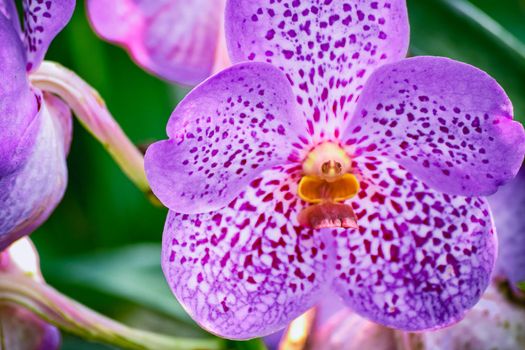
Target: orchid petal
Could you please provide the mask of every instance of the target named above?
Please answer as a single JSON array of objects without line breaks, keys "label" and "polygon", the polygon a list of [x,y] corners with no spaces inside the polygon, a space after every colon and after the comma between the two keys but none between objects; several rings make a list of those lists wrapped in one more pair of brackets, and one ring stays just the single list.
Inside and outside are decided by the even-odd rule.
[{"label": "orchid petal", "polygon": [[311,133],[320,137],[338,135],[344,128],[345,121],[351,116],[361,90],[371,73],[379,66],[402,59],[406,55],[409,39],[409,28],[405,0],[321,1],[228,0],[226,11],[226,34],[231,57],[234,62],[252,60],[271,63],[285,72],[291,81],[297,101],[301,105]]},{"label": "orchid petal", "polygon": [[2,334],[2,347],[11,350],[56,350],[60,349],[61,341],[61,335],[57,328],[45,322],[30,312],[23,308],[16,306],[0,306],[0,334]]},{"label": "orchid petal", "polygon": [[450,194],[472,196],[493,194],[500,186],[513,179],[522,164],[525,152],[525,133],[522,125],[512,120],[512,105],[502,88],[487,74],[469,65],[444,58],[430,57],[416,57],[380,68],[369,80],[361,96],[356,114],[345,134],[348,144],[357,144],[355,154],[373,152],[385,155],[398,162],[433,188]]},{"label": "orchid petal", "polygon": [[363,223],[358,231],[349,230],[337,233],[338,250],[336,266],[338,277],[335,281],[335,288],[351,309],[374,322],[393,328],[409,331],[433,329],[449,325],[460,320],[468,309],[474,306],[488,285],[495,260],[497,242],[488,205],[483,198],[471,198],[448,195],[433,190],[395,162],[386,158],[362,157],[356,160],[356,168],[363,172],[361,183],[361,191],[352,203],[357,216]]},{"label": "orchid petal", "polygon": [[155,143],[148,149],[145,159],[146,173],[152,189],[161,202],[173,211],[192,214],[213,211],[226,206],[243,188],[263,171],[285,163],[295,150],[294,140],[298,139],[297,133],[305,129],[303,121],[298,116],[288,82],[280,71],[266,63],[243,63],[225,70],[198,86],[177,106],[168,123],[167,130],[170,140]]},{"label": "orchid petal", "polygon": [[36,142],[26,163],[17,171],[9,175],[0,178],[0,252],[17,239],[32,232],[47,219],[64,194],[67,180],[67,171],[65,159],[65,140],[69,138],[65,135],[61,124],[57,117],[51,114],[57,111],[64,111],[66,107],[56,105],[62,102],[57,98],[42,100],[39,120],[42,121]]},{"label": "orchid petal", "polygon": [[29,86],[25,72],[26,61],[23,46],[18,33],[9,19],[0,13],[0,69],[3,81],[0,85],[0,141],[0,178],[15,171],[25,163],[35,141],[40,124],[37,111],[38,111],[37,99]]},{"label": "orchid petal", "polygon": [[414,344],[414,348],[428,350],[484,349],[492,349],[511,350],[523,348],[525,336],[524,322],[525,318],[525,310],[505,299],[495,287],[491,287],[484,295],[480,302],[473,308],[461,322],[451,327],[433,332],[424,332],[414,336],[419,341]]},{"label": "orchid petal", "polygon": [[219,49],[218,45],[222,32],[220,27],[224,9],[224,0],[194,0],[190,2],[182,0],[88,0],[87,7],[90,20],[96,32],[102,37],[109,41],[120,44],[127,48],[135,61],[144,68],[165,79],[189,85],[195,85],[211,75]]},{"label": "orchid petal", "polygon": [[495,194],[488,198],[493,214],[499,238],[499,249],[498,258],[494,275],[503,278],[509,281],[513,288],[517,290],[518,283],[525,282],[525,221],[523,217],[523,211],[525,207],[525,169],[522,169],[514,180],[502,188]]},{"label": "orchid petal", "polygon": [[23,0],[24,18],[24,41],[26,49],[27,59],[27,64],[26,69],[30,72],[37,69],[44,57],[51,42],[55,37],[65,26],[69,21],[73,13],[75,6],[75,0],[49,0],[43,1],[27,0]]},{"label": "orchid petal", "polygon": [[228,207],[212,213],[193,215],[169,213],[164,232],[162,262],[164,273],[174,294],[193,318],[204,328],[223,337],[235,339],[244,339],[267,335],[285,327],[288,323],[315,304],[331,280],[331,258],[333,251],[329,250],[332,245],[324,242],[329,233],[301,228],[296,217],[305,204],[296,195],[300,172],[298,168],[268,170],[250,184]]},{"label": "orchid petal", "polygon": [[0,0],[0,14],[3,14],[6,18],[10,20],[13,26],[16,30],[17,32],[21,34],[22,32],[20,25],[20,22],[16,6],[14,0]]}]

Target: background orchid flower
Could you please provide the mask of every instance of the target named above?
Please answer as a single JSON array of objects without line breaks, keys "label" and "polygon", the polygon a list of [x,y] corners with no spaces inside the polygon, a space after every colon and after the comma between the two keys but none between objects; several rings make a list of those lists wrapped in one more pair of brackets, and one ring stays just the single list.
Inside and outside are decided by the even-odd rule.
[{"label": "background orchid flower", "polygon": [[224,41],[223,18],[225,0],[195,0],[191,1],[177,0],[117,0],[108,2],[103,0],[87,0],[87,7],[89,18],[94,29],[102,38],[125,47],[138,65],[164,79],[188,85],[195,85],[213,73],[228,65],[229,60]]},{"label": "background orchid flower", "polygon": [[230,0],[226,7],[226,33],[231,56],[235,62],[250,60],[265,61],[240,63],[219,73],[193,90],[176,108],[167,125],[168,140],[153,144],[147,151],[145,163],[152,190],[170,210],[164,231],[162,260],[164,272],[174,294],[199,325],[222,337],[244,339],[273,333],[317,303],[328,290],[333,290],[358,314],[382,325],[409,331],[439,328],[457,322],[479,299],[489,282],[496,254],[496,238],[487,201],[479,196],[491,194],[515,176],[523,160],[525,143],[523,127],[512,120],[512,106],[502,88],[485,73],[469,65],[438,57],[405,58],[409,34],[405,1],[254,1]]},{"label": "background orchid flower", "polygon": [[[19,306],[7,304],[2,304],[0,307],[0,326],[2,338],[2,348],[13,350],[52,350],[60,348],[61,338],[60,333],[57,328],[47,323],[29,311]],[[39,260],[34,246],[28,238],[23,238],[13,244],[7,249],[0,253],[0,274],[11,273],[22,273],[31,278],[42,283],[43,279],[40,270]]]},{"label": "background orchid flower", "polygon": [[28,74],[38,68],[52,39],[67,23],[74,9],[75,1],[49,1],[44,4],[34,1],[24,1],[24,31],[21,30],[15,5],[11,0],[0,1],[0,69],[3,79],[0,88],[0,177],[0,251],[22,236],[28,234],[45,221],[63,196],[67,180],[67,172],[65,160],[71,137],[71,124],[69,108],[59,99],[31,86],[28,80]]}]

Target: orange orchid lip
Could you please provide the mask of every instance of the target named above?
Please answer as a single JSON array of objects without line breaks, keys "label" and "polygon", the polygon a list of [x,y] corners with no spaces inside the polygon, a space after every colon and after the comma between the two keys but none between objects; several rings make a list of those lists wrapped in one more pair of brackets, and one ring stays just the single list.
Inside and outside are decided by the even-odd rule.
[{"label": "orange orchid lip", "polygon": [[303,164],[304,175],[301,179],[298,186],[298,196],[304,201],[314,205],[308,206],[302,210],[298,217],[299,223],[303,226],[317,229],[324,228],[358,228],[356,216],[351,206],[341,203],[356,196],[360,188],[359,182],[355,175],[350,174],[351,160],[343,148],[333,143],[323,143],[310,152]]},{"label": "orange orchid lip", "polygon": [[358,192],[360,187],[357,178],[353,175],[347,173],[330,182],[318,177],[306,175],[301,178],[298,189],[298,194],[301,199],[309,203],[316,204],[321,203],[326,201],[331,202],[342,202],[355,196]]}]

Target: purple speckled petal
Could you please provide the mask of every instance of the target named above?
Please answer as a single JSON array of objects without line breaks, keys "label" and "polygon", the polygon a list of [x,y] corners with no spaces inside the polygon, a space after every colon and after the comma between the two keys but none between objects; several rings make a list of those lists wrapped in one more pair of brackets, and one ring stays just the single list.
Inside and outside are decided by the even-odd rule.
[{"label": "purple speckled petal", "polygon": [[525,220],[523,213],[525,206],[525,168],[520,171],[515,179],[507,185],[502,187],[497,193],[488,198],[493,214],[499,238],[499,252],[495,272],[495,276],[509,281],[515,289],[518,283],[525,282]]},{"label": "purple speckled petal", "polygon": [[360,227],[359,231],[353,230],[339,231],[337,235],[338,248],[335,287],[339,294],[354,311],[375,322],[394,328],[413,331],[439,328],[460,320],[468,309],[474,306],[488,286],[496,257],[497,242],[488,205],[484,198],[469,198],[444,194],[431,189],[397,164],[385,158],[362,157],[356,160],[355,168],[364,173],[361,177],[361,190],[352,202]]},{"label": "purple speckled petal", "polygon": [[15,171],[23,165],[32,149],[40,124],[37,99],[29,86],[25,72],[25,55],[22,42],[17,31],[10,20],[0,13],[0,71],[2,75],[2,82],[0,86],[0,141],[0,177],[5,176]]},{"label": "purple speckled petal", "polygon": [[3,349],[16,350],[56,350],[60,349],[61,341],[61,337],[58,329],[46,323],[30,312],[20,307],[8,306],[0,306],[0,324],[1,344]]},{"label": "purple speckled petal", "polygon": [[491,194],[515,176],[522,164],[525,151],[525,133],[522,125],[512,120],[512,105],[506,94],[496,81],[483,72],[469,65],[444,58],[432,57],[418,57],[401,61],[381,68],[375,72],[368,82],[361,96],[356,114],[345,134],[348,144],[357,144],[355,154],[363,152],[387,155],[401,164],[433,188],[451,194],[471,196]]},{"label": "purple speckled petal", "polygon": [[405,58],[409,40],[409,28],[405,0],[364,0],[354,1],[336,0],[332,1],[316,0],[312,1],[298,0],[291,1],[257,0],[229,0],[226,9],[226,34],[231,57],[234,62],[249,60],[268,62],[282,69],[290,79],[298,102],[302,107],[311,133],[319,137],[339,135],[345,122],[352,114],[357,99],[370,74],[379,66]]},{"label": "purple speckled petal", "polygon": [[134,60],[144,68],[165,79],[189,85],[194,85],[200,82],[211,74],[218,52],[219,35],[223,35],[221,28],[225,0],[155,0],[88,0],[87,7],[90,20],[95,30],[101,37],[124,46],[129,50]]},{"label": "purple speckled petal", "polygon": [[523,349],[525,345],[525,309],[505,299],[495,287],[491,287],[484,295],[480,302],[468,313],[464,320],[454,326],[433,332],[425,332],[413,335],[414,341],[411,348],[426,350],[489,349],[512,350]]},{"label": "purple speckled petal", "polygon": [[75,6],[75,0],[23,0],[24,16],[24,41],[26,49],[27,59],[26,70],[31,71],[36,70],[43,59],[51,42],[55,37],[65,26],[69,21],[73,13]]},{"label": "purple speckled petal", "polygon": [[300,176],[300,168],[293,169],[275,169],[266,171],[249,185],[228,207],[216,212],[194,215],[186,215],[170,212],[164,231],[162,261],[164,273],[173,292],[190,315],[204,328],[223,337],[235,339],[245,339],[267,335],[285,327],[290,321],[304,312],[315,303],[330,284],[332,267],[330,258],[334,253],[327,248],[333,245],[322,242],[330,233],[304,229],[298,225],[297,216],[304,204],[296,197],[297,186]]},{"label": "purple speckled petal", "polygon": [[155,143],[148,149],[145,159],[145,168],[152,190],[165,206],[177,212],[194,214],[217,210],[227,205],[246,185],[263,171],[277,165],[283,165],[294,152],[294,140],[299,141],[297,133],[305,130],[304,123],[296,111],[291,89],[283,73],[266,63],[244,63],[232,67],[214,76],[193,90],[177,107],[171,117],[167,127],[170,140]]},{"label": "purple speckled petal", "polygon": [[58,98],[48,96],[42,101],[40,113],[42,123],[32,152],[23,167],[11,174],[0,178],[0,251],[19,238],[32,232],[47,219],[62,197],[65,190],[67,179],[67,171],[65,159],[66,148],[65,141],[71,137],[64,134],[64,130],[60,121],[66,116],[60,114],[68,110]]}]

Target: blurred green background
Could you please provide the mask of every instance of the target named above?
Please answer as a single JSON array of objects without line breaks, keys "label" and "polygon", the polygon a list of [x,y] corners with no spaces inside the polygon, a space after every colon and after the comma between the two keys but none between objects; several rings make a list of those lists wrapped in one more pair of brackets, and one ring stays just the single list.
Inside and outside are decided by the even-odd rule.
[{"label": "blurred green background", "polygon": [[[43,273],[50,284],[68,295],[105,314],[134,326],[174,335],[193,336],[207,336],[189,318],[171,295],[160,270],[160,244],[166,210],[152,206],[121,172],[102,148],[77,122],[74,129],[74,140],[69,158],[69,185],[64,200],[48,222],[32,236],[41,254]],[[410,54],[446,56],[478,66],[496,78],[509,94],[514,104],[516,118],[525,122],[525,0],[408,0],[412,33]],[[132,140],[140,146],[165,137],[165,124],[172,110],[188,90],[168,84],[144,72],[136,66],[122,49],[103,42],[94,35],[86,20],[83,0],[78,0],[76,11],[71,22],[53,43],[47,58],[61,63],[76,72],[100,92],[115,117]],[[64,350],[109,349],[105,346],[90,343],[65,335]],[[254,348],[254,343],[248,344],[237,344],[238,349]]]}]

